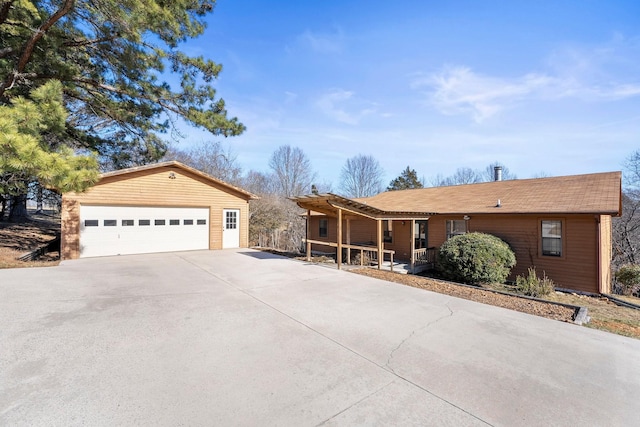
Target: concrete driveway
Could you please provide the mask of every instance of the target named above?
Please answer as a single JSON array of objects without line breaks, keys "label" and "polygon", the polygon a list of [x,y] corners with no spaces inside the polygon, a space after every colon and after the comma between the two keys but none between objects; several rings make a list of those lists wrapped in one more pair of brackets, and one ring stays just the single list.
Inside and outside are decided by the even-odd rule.
[{"label": "concrete driveway", "polygon": [[54,268],[0,270],[0,425],[151,425],[282,425],[506,425],[640,425],[640,341],[570,324],[553,321],[249,250],[224,250],[114,257],[68,261]]}]

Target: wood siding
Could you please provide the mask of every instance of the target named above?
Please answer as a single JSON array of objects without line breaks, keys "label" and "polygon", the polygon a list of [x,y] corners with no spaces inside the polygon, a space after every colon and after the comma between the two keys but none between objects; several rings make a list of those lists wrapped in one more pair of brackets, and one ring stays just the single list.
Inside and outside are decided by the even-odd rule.
[{"label": "wood siding", "polygon": [[[100,182],[83,193],[68,193],[63,196],[61,218],[62,222],[61,245],[61,259],[74,259],[79,257],[80,205],[127,206],[194,207],[206,207],[210,209],[209,227],[209,249],[222,249],[223,209],[240,209],[240,247],[248,247],[248,201],[246,196],[227,187],[175,166],[168,166],[162,168],[145,170],[104,178]],[[176,176],[173,180],[168,177],[170,172]]]},{"label": "wood siding", "polygon": [[[611,250],[611,217],[607,215],[600,216],[591,214],[559,215],[548,216],[507,214],[508,215],[473,215],[467,223],[469,232],[482,232],[495,235],[509,244],[516,255],[517,263],[509,278],[513,280],[518,275],[526,274],[529,267],[535,267],[540,276],[544,272],[553,280],[557,287],[593,293],[598,293],[602,289],[608,289],[611,278],[610,268]],[[541,220],[561,220],[563,228],[563,252],[561,257],[542,255],[541,242]],[[384,248],[396,251],[395,259],[409,261],[413,234],[411,228],[411,221],[407,220],[403,226],[401,221],[393,222],[393,242],[384,244]],[[428,223],[428,247],[440,247],[446,239],[446,220],[463,220],[461,215],[455,216],[432,216]],[[351,220],[351,243],[376,242],[376,220],[358,218]],[[329,218],[327,238],[319,238],[319,216],[311,217],[309,228],[309,239],[336,242],[336,218]],[[312,249],[327,252],[332,251],[329,247],[317,247]],[[343,242],[347,239],[345,234]]]}]

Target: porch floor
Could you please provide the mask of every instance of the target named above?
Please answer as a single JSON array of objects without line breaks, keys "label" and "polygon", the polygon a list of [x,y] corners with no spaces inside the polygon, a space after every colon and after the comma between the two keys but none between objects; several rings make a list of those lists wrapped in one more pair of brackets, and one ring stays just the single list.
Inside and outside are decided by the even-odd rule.
[{"label": "porch floor", "polygon": [[[410,273],[410,263],[405,263],[393,261],[393,273],[406,274]],[[380,270],[391,271],[391,265],[390,261],[383,261]],[[377,268],[377,263],[371,265],[370,268]]]}]

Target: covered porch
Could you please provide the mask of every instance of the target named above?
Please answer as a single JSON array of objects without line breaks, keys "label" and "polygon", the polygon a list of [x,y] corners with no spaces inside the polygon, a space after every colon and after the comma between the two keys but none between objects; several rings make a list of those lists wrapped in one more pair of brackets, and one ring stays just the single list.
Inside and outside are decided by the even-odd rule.
[{"label": "covered porch", "polygon": [[[325,254],[335,254],[337,267],[341,269],[343,264],[367,266],[399,272],[417,273],[432,268],[435,263],[435,248],[427,248],[428,219],[435,214],[426,212],[409,212],[385,211],[355,200],[332,194],[297,196],[290,198],[306,211],[307,228],[304,241],[307,260],[312,258],[312,248],[322,247]],[[335,220],[335,230],[328,234],[326,227],[323,236],[322,227],[318,236],[312,236],[311,229],[312,218],[319,221]],[[362,233],[364,229],[369,231],[374,230],[373,234],[367,234],[371,238],[363,242]],[[399,231],[392,241],[393,230]]]}]

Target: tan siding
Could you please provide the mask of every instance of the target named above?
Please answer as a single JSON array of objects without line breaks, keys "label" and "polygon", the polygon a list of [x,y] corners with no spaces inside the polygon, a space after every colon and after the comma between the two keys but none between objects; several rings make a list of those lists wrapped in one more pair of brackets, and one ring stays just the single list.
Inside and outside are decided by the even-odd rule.
[{"label": "tan siding", "polygon": [[[158,169],[146,170],[105,178],[84,193],[66,193],[63,198],[63,224],[66,216],[66,224],[62,234],[62,259],[73,259],[79,256],[78,244],[79,234],[79,211],[80,205],[156,206],[166,207],[208,207],[210,211],[210,236],[209,249],[222,249],[222,223],[223,209],[239,209],[241,221],[240,238],[240,247],[248,247],[248,201],[240,195],[226,187],[174,166],[169,166]],[[169,179],[169,172],[175,173],[175,179]]]},{"label": "tan siding", "polygon": [[599,270],[600,277],[599,292],[604,293],[611,293],[611,284],[612,280],[611,273],[612,245],[612,217],[609,215],[602,215],[599,217],[600,223],[599,222],[600,234],[600,251],[599,258],[600,266],[599,264],[600,272]]}]

